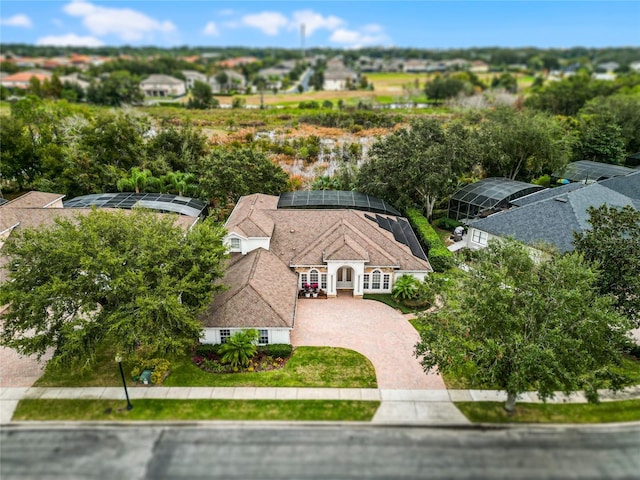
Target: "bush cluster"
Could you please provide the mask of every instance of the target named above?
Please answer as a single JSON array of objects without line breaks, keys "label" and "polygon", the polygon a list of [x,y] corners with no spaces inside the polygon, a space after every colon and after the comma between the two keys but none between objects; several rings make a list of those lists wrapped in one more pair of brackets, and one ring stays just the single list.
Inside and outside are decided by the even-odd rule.
[{"label": "bush cluster", "polygon": [[132,378],[133,377],[135,381],[143,371],[148,370],[152,371],[150,379],[152,384],[160,384],[169,371],[170,363],[168,360],[161,358],[154,358],[152,359],[140,360],[134,365],[131,371]]},{"label": "bush cluster", "polygon": [[289,344],[269,344],[264,347],[265,353],[269,356],[276,358],[286,358],[290,356],[292,352],[293,347]]},{"label": "bush cluster", "polygon": [[425,217],[416,209],[408,209],[406,213],[409,220],[418,233],[423,243],[427,249],[427,255],[433,269],[437,272],[443,272],[454,266],[454,258],[453,253],[449,251],[440,239],[438,235]]}]

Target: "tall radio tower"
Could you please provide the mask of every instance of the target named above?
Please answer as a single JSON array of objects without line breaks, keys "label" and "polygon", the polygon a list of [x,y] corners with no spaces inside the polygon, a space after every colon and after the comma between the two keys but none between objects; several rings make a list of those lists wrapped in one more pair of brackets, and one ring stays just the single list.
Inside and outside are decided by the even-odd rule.
[{"label": "tall radio tower", "polygon": [[305,57],[305,24],[301,24],[300,28],[301,38],[301,55],[303,61]]}]

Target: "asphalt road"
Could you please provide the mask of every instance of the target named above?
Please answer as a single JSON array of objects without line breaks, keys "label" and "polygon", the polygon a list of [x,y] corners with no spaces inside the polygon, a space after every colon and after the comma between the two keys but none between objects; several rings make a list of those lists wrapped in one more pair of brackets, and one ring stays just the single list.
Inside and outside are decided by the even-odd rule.
[{"label": "asphalt road", "polygon": [[6,427],[0,432],[0,476],[1,480],[26,479],[232,479],[415,479],[419,478],[474,479],[574,478],[579,479],[640,479],[640,426],[543,428],[460,429],[336,426],[241,426],[228,424],[220,426],[179,427],[165,426],[121,426],[56,428]]}]

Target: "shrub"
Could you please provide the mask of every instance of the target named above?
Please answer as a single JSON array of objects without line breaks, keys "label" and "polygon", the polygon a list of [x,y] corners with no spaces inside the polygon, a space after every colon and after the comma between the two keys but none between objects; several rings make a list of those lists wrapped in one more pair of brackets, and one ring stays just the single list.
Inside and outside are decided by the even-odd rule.
[{"label": "shrub", "polygon": [[253,328],[248,330],[242,330],[235,333],[228,338],[227,342],[221,345],[219,351],[222,363],[229,364],[235,369],[246,366],[251,358],[256,355],[257,351],[256,343],[258,339],[258,331]]},{"label": "shrub", "polygon": [[458,226],[462,225],[462,223],[448,217],[443,217],[434,221],[433,224],[440,229],[452,231]]},{"label": "shrub", "polygon": [[170,363],[168,360],[161,358],[155,358],[151,359],[146,359],[138,361],[131,370],[132,377],[138,377],[145,370],[152,370],[151,379],[151,383],[156,384],[160,383],[168,372],[170,367]]},{"label": "shrub", "polygon": [[401,275],[395,282],[392,290],[392,294],[393,298],[397,301],[405,301],[413,298],[417,296],[419,289],[420,282],[416,278],[411,275]]},{"label": "shrub", "polygon": [[440,239],[438,235],[425,217],[416,209],[408,209],[406,213],[408,218],[416,230],[427,250],[427,256],[432,267],[437,272],[443,272],[453,267],[454,263],[454,258],[453,253],[449,251]]},{"label": "shrub", "polygon": [[220,344],[198,344],[195,349],[195,355],[202,357],[207,357],[211,355],[217,355],[219,352]]},{"label": "shrub", "polygon": [[276,358],[285,358],[291,355],[293,349],[292,345],[288,344],[271,344],[266,346],[266,353],[270,356]]}]

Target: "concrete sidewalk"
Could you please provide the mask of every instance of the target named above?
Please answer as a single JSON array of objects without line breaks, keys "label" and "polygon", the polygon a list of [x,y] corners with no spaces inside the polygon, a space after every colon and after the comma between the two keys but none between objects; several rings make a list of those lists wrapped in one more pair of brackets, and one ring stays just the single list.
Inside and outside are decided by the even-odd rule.
[{"label": "concrete sidewalk", "polygon": [[[215,399],[254,400],[261,399],[284,400],[347,400],[380,401],[381,405],[371,422],[381,424],[438,425],[465,425],[470,423],[455,406],[453,402],[467,401],[482,402],[505,402],[507,392],[491,390],[410,390],[388,389],[324,388],[189,387],[150,387],[129,387],[128,392],[132,401],[139,399]],[[0,424],[9,423],[19,400],[24,399],[125,399],[123,387],[48,388],[42,387],[16,387],[14,388],[0,388]],[[640,384],[615,393],[608,391],[600,391],[601,402],[632,399],[640,399]],[[586,397],[579,392],[566,396],[560,393],[546,403],[587,403]],[[527,392],[518,397],[518,402],[542,403],[535,392]]]}]

